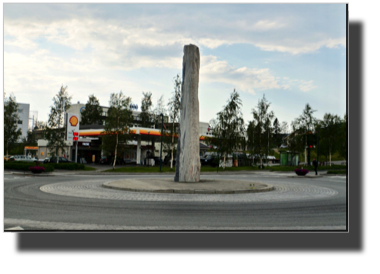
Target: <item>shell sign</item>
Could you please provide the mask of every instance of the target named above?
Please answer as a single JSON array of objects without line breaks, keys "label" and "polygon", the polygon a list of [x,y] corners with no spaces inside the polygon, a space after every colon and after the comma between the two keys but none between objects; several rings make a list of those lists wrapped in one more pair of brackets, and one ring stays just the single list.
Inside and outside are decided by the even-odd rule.
[{"label": "shell sign", "polygon": [[75,132],[79,132],[79,123],[80,125],[79,117],[81,117],[77,114],[73,113],[68,113],[67,116],[66,120],[67,126],[67,135],[66,140],[71,141],[73,140],[73,133]]},{"label": "shell sign", "polygon": [[71,126],[76,127],[79,121],[77,117],[75,116],[71,116],[69,120],[69,121],[71,125]]}]

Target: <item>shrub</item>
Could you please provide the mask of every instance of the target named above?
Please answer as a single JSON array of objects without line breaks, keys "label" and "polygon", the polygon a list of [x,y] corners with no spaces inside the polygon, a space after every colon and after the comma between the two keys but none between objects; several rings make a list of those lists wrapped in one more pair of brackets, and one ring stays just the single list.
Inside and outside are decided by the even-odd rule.
[{"label": "shrub", "polygon": [[84,164],[72,163],[49,163],[48,165],[52,166],[56,169],[73,170],[84,170],[85,168]]},{"label": "shrub", "polygon": [[[19,170],[28,171],[30,167],[34,167],[35,166],[37,167],[34,162],[29,162],[11,161],[13,162],[8,162],[4,163],[4,169],[8,169]],[[54,171],[54,166],[44,165],[38,167],[43,167],[45,170],[45,172],[50,172]]]},{"label": "shrub", "polygon": [[296,169],[294,170],[297,175],[306,175],[309,171],[306,169]]},{"label": "shrub", "polygon": [[45,168],[41,166],[32,166],[28,168],[30,169],[29,170],[33,172],[41,172],[45,171]]}]

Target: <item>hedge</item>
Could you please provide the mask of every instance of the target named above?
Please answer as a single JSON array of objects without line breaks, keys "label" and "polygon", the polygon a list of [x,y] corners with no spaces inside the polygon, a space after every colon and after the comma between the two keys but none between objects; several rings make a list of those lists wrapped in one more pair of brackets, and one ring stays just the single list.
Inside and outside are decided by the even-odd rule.
[{"label": "hedge", "polygon": [[[9,169],[18,170],[29,171],[29,167],[34,166],[36,166],[37,165],[33,162],[25,162],[17,161],[13,161],[11,162],[4,162],[4,169]],[[38,165],[45,168],[45,172],[50,172],[54,171],[54,166],[46,165]]]},{"label": "hedge", "polygon": [[56,169],[74,170],[83,170],[85,169],[85,165],[84,164],[72,163],[50,163],[46,165],[48,165],[54,167]]}]

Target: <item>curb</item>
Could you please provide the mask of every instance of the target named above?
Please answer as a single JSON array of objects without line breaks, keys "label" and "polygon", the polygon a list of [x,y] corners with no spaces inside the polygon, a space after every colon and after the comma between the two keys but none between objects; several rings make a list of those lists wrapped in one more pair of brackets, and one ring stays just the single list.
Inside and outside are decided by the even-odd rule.
[{"label": "curb", "polygon": [[169,189],[160,189],[156,190],[142,189],[127,188],[108,185],[113,182],[102,183],[102,187],[118,190],[128,191],[133,192],[140,192],[161,193],[166,193],[187,194],[242,194],[249,193],[268,192],[274,190],[274,186],[266,185],[268,186],[261,189],[254,189],[226,190],[203,190],[185,189],[181,190]]},{"label": "curb", "polygon": [[53,177],[57,175],[50,175],[46,174],[42,175],[31,174],[23,173],[10,173],[13,175],[25,176],[36,177]]},{"label": "curb", "polygon": [[311,179],[320,178],[324,177],[322,175],[319,175],[315,176],[288,176],[288,178],[306,178]]}]

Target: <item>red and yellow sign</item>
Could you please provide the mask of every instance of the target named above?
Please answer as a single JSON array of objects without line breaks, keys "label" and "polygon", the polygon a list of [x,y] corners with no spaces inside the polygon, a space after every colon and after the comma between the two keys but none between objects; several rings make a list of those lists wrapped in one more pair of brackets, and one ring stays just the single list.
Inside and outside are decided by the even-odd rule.
[{"label": "red and yellow sign", "polygon": [[27,146],[23,148],[26,150],[38,150],[38,147],[31,146]]},{"label": "red and yellow sign", "polygon": [[75,116],[71,116],[71,119],[70,117],[69,121],[71,125],[71,126],[76,127],[76,125],[77,125],[79,121],[77,117]]}]

